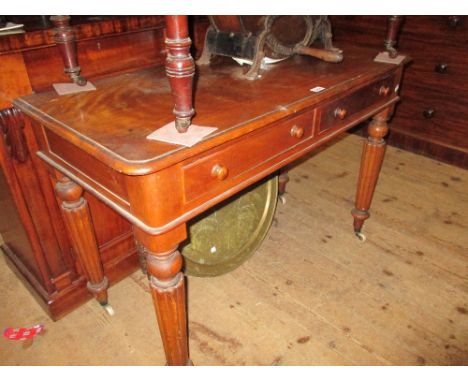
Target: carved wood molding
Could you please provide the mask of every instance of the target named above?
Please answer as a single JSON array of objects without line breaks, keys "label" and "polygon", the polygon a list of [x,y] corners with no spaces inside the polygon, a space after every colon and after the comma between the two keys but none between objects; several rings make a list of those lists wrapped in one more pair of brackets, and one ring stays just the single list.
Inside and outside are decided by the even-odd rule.
[{"label": "carved wood molding", "polygon": [[1,134],[11,157],[21,162],[26,162],[28,155],[28,151],[23,131],[24,125],[23,113],[18,108],[12,107],[0,110],[0,126]]}]

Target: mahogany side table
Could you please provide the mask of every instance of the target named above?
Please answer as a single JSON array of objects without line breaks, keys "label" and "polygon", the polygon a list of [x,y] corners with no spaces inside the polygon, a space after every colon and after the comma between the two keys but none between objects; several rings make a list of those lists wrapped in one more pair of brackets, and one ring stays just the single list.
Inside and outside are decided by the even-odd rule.
[{"label": "mahogany side table", "polygon": [[187,336],[185,281],[182,271],[183,259],[177,248],[186,238],[186,223],[192,218],[308,153],[359,123],[370,118],[369,136],[364,145],[355,206],[352,212],[355,232],[360,233],[363,223],[369,216],[369,208],[385,151],[384,137],[388,131],[387,122],[399,98],[397,93],[404,66],[374,62],[375,51],[351,46],[342,46],[346,58],[341,64],[330,64],[308,57],[294,57],[271,66],[259,81],[247,81],[239,76],[241,68],[233,62],[217,66],[200,66],[193,103],[197,111],[192,122],[198,125],[219,127],[216,131],[191,148],[145,139],[149,133],[174,120],[171,90],[163,68],[148,69],[95,81],[96,91],[60,96],[52,92],[36,94],[17,99],[14,103],[26,116],[25,123],[33,130],[37,140],[35,161],[44,161],[48,166],[50,178],[56,185],[56,190],[75,251],[89,280],[88,287],[104,305],[107,300],[106,283],[83,190],[88,191],[132,223],[136,239],[146,256],[152,294],[168,365],[190,365]]}]

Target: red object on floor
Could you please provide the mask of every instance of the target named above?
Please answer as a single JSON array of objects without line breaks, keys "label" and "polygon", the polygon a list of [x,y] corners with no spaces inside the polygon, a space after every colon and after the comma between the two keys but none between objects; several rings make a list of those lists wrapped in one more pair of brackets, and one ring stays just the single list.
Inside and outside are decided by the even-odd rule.
[{"label": "red object on floor", "polygon": [[33,338],[35,336],[45,329],[43,324],[38,324],[40,325],[36,325],[31,328],[14,328],[10,327],[5,329],[3,333],[4,337],[11,340],[24,340]]}]

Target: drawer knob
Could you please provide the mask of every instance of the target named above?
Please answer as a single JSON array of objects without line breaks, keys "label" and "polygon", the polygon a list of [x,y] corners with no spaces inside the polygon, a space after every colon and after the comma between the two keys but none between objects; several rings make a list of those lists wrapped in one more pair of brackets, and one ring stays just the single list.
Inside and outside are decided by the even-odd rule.
[{"label": "drawer knob", "polygon": [[347,110],[343,108],[337,107],[334,112],[334,116],[339,119],[342,120],[346,117],[347,113]]},{"label": "drawer knob", "polygon": [[217,164],[213,166],[211,173],[212,177],[217,179],[219,180],[225,180],[228,174],[228,168],[222,165]]},{"label": "drawer knob", "polygon": [[460,23],[460,17],[458,16],[449,16],[448,19],[448,23],[449,27],[454,28],[458,27],[458,26]]},{"label": "drawer knob", "polygon": [[433,117],[435,113],[435,110],[431,108],[430,108],[423,110],[423,116],[427,119],[429,119]]},{"label": "drawer knob", "polygon": [[290,133],[291,136],[299,139],[303,137],[304,133],[304,128],[300,127],[296,125],[295,125],[291,128]]},{"label": "drawer knob", "polygon": [[389,95],[391,90],[389,86],[383,85],[382,85],[379,90],[379,95],[386,97]]},{"label": "drawer knob", "polygon": [[446,63],[440,63],[435,66],[435,71],[438,73],[443,74],[447,72],[448,66]]}]

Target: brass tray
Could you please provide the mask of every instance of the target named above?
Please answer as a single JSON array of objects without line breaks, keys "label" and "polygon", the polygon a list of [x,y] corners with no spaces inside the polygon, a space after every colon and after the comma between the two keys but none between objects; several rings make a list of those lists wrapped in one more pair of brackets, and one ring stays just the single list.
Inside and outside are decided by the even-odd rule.
[{"label": "brass tray", "polygon": [[185,259],[185,272],[189,275],[201,277],[217,276],[228,272],[238,267],[255,253],[267,234],[273,219],[277,201],[278,189],[278,180],[276,176],[257,183],[207,211],[190,222],[188,226],[188,239],[180,249]]}]

